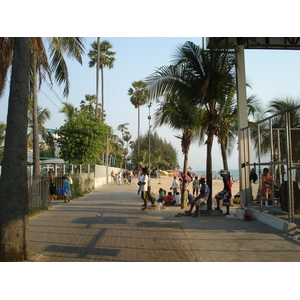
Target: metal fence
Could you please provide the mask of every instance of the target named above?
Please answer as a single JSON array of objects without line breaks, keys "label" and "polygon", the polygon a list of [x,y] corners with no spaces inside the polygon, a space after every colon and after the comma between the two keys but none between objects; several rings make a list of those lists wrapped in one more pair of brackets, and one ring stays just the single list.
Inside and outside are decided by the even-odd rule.
[{"label": "metal fence", "polygon": [[[294,222],[295,214],[299,214],[300,210],[300,192],[299,188],[300,168],[300,130],[298,122],[295,117],[300,111],[300,106],[294,110],[277,114],[258,122],[252,124],[242,130],[245,153],[248,153],[249,161],[242,167],[246,180],[250,180],[251,202],[251,207],[256,208],[264,212],[271,213],[281,216],[288,216],[289,222]],[[264,174],[264,169],[269,169],[270,182]]]}]

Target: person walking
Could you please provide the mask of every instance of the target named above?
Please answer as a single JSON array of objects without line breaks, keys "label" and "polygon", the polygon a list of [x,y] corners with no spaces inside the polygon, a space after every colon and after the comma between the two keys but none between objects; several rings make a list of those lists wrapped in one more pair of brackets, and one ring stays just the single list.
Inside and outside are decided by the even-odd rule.
[{"label": "person walking", "polygon": [[223,190],[216,194],[215,198],[217,202],[217,206],[216,210],[220,210],[220,201],[223,200],[223,204],[226,208],[226,213],[223,215],[227,215],[231,214],[229,212],[230,200],[232,196],[232,186],[229,178],[228,173],[226,170],[222,169],[219,173],[221,176],[223,180],[223,184],[224,184]]},{"label": "person walking", "polygon": [[70,187],[70,183],[69,182],[65,176],[62,177],[63,181],[64,197],[64,203],[70,202],[71,199],[69,198],[72,196]]}]

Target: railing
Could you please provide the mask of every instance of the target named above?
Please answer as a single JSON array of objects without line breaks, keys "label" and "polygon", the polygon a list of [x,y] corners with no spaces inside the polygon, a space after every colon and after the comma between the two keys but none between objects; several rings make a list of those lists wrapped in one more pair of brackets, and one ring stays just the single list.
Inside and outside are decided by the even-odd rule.
[{"label": "railing", "polygon": [[[54,180],[57,199],[62,199],[62,195],[57,192],[62,186],[62,176],[66,174],[72,178],[73,184],[71,185],[72,197],[78,197],[104,184],[111,182],[111,178],[110,174],[112,170],[117,173],[122,169],[109,167],[108,170],[105,166],[95,165],[71,165],[65,164],[59,168],[50,166],[42,174],[40,178],[33,178],[29,172],[28,176],[29,210],[31,211],[45,207],[49,207],[51,205],[50,188],[50,180],[48,174],[48,170],[56,170],[56,174],[54,174]],[[61,169],[64,172],[57,172]]]},{"label": "railing", "polygon": [[[259,179],[255,182],[251,181],[250,188],[252,197],[250,205],[264,211],[268,212],[272,211],[275,214],[284,215],[288,215],[289,221],[294,223],[294,215],[300,213],[300,191],[299,187],[300,169],[300,136],[299,134],[300,128],[292,128],[293,124],[291,118],[291,114],[300,109],[300,105],[293,112],[287,111],[275,115],[258,122],[252,124],[242,130],[244,138],[244,149],[249,153],[249,160],[242,169],[245,175],[246,180],[250,180],[249,175],[252,169],[254,169]],[[271,176],[271,181],[267,194],[263,193],[265,184],[263,175],[263,168],[268,168]]]}]

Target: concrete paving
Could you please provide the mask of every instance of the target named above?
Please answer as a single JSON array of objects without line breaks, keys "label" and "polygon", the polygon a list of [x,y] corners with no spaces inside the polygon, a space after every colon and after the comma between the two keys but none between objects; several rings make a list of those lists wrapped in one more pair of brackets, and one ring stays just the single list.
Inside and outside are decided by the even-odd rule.
[{"label": "concrete paving", "polygon": [[[184,216],[177,216],[184,211],[177,207],[173,207],[160,210],[153,210],[141,211],[142,201],[137,193],[137,185],[118,186],[112,183],[100,187],[83,197],[73,200],[69,203],[54,202],[50,210],[30,218],[29,233],[29,247],[31,255],[31,261],[44,262],[251,262],[293,262],[300,261],[300,241],[289,234],[285,234],[280,231],[263,224],[255,220],[247,221],[227,218],[223,215],[217,216],[202,215],[196,218]],[[235,213],[235,209],[231,208],[231,213]]]}]

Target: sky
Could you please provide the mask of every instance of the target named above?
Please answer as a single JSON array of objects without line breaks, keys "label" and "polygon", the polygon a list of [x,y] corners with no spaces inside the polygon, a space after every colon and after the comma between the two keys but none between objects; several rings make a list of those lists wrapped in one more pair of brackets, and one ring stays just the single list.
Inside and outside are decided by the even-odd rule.
[{"label": "sky", "polygon": [[[85,36],[86,53],[81,66],[77,61],[67,59],[70,79],[70,94],[67,100],[62,97],[62,89],[54,81],[53,88],[58,97],[44,83],[39,94],[39,106],[51,110],[51,119],[45,124],[49,128],[58,128],[64,123],[65,115],[58,113],[63,101],[67,101],[78,107],[81,100],[85,99],[85,94],[96,94],[96,69],[88,67],[90,44],[100,36],[101,40],[108,40],[113,46],[116,58],[113,69],[104,69],[104,107],[106,114],[106,123],[115,129],[122,123],[131,123],[128,127],[133,139],[137,138],[137,111],[129,101],[128,91],[134,81],[143,80],[154,72],[156,68],[170,64],[177,47],[189,40],[198,45],[202,44],[202,37],[213,36],[298,36],[297,10],[290,9],[295,3],[291,0],[285,1],[285,5],[272,5],[271,11],[269,1],[253,0],[246,10],[237,6],[240,2],[233,0],[225,1],[214,1],[204,4],[198,1],[186,0],[183,6],[170,5],[170,1],[161,1],[153,0],[149,6],[136,0],[116,1],[112,4],[101,2],[101,13],[96,9],[91,9],[95,3],[90,0],[85,1],[85,5],[70,8],[68,2],[54,0],[44,13],[37,12],[34,18],[28,18],[24,12],[36,5],[37,0],[28,0],[25,7],[23,1],[19,1],[18,11],[14,11],[15,19],[19,21],[14,23],[9,13],[3,14],[0,21],[0,36]],[[269,101],[276,97],[299,97],[299,81],[300,51],[260,50],[245,50],[245,57],[247,82],[251,84],[252,90],[247,90],[247,96],[254,93],[262,105],[267,107]],[[195,142],[191,146],[189,157],[189,164],[193,171],[205,170],[206,147]],[[177,151],[179,165],[184,164],[179,140],[173,136],[177,134],[166,126],[155,129],[160,136],[173,144]],[[0,99],[0,121],[6,122],[8,95],[8,84],[5,92]],[[148,131],[149,125],[148,117],[149,110],[146,104],[141,109],[141,135]],[[223,167],[218,145],[215,140],[213,152],[213,169],[217,170]],[[237,144],[229,160],[229,170],[238,169]],[[12,11],[16,3],[5,3],[5,11]],[[61,11],[68,12],[55,19],[58,2]],[[155,102],[151,108],[152,117],[157,107]],[[249,18],[255,14],[255,19]],[[266,11],[268,16],[266,21]]]},{"label": "sky", "polygon": [[[112,51],[116,52],[114,65],[113,69],[104,69],[104,106],[106,114],[106,123],[115,130],[120,124],[129,123],[128,129],[133,139],[137,138],[137,121],[138,115],[137,111],[131,103],[128,94],[128,90],[132,85],[133,81],[143,80],[161,66],[170,64],[177,49],[187,41],[191,41],[198,45],[202,46],[202,37],[100,37],[100,41],[107,40],[113,45]],[[247,79],[253,89],[247,91],[248,95],[255,94],[261,105],[266,108],[269,101],[276,97],[290,96],[295,98],[300,97],[299,89],[300,73],[300,51],[258,50],[245,50],[246,75]],[[97,41],[97,37],[89,37],[85,39],[86,52],[81,66],[76,60],[67,59],[70,81],[70,94],[68,99],[63,98],[63,87],[59,87],[54,81],[52,90],[44,83],[39,93],[39,106],[51,110],[51,119],[46,122],[46,128],[55,129],[64,124],[65,116],[58,112],[64,101],[71,103],[76,107],[80,106],[80,101],[85,99],[85,94],[96,94],[96,70],[88,66],[89,58],[87,54],[93,41]],[[195,142],[191,146],[189,157],[189,164],[193,171],[205,170],[206,152],[206,146]],[[176,132],[165,126],[155,128],[159,136],[172,143],[178,154],[179,165],[182,166],[183,162],[179,139],[175,138]],[[6,91],[0,100],[0,120],[6,123],[9,84],[7,84]],[[141,109],[141,134],[147,133],[149,126],[149,108],[145,104]],[[222,162],[218,144],[214,140],[213,161],[213,169],[222,169]],[[229,159],[229,166],[231,170],[238,169],[237,145]],[[154,102],[150,112],[152,117],[158,105]],[[101,88],[99,94],[99,102],[101,102]]]}]

